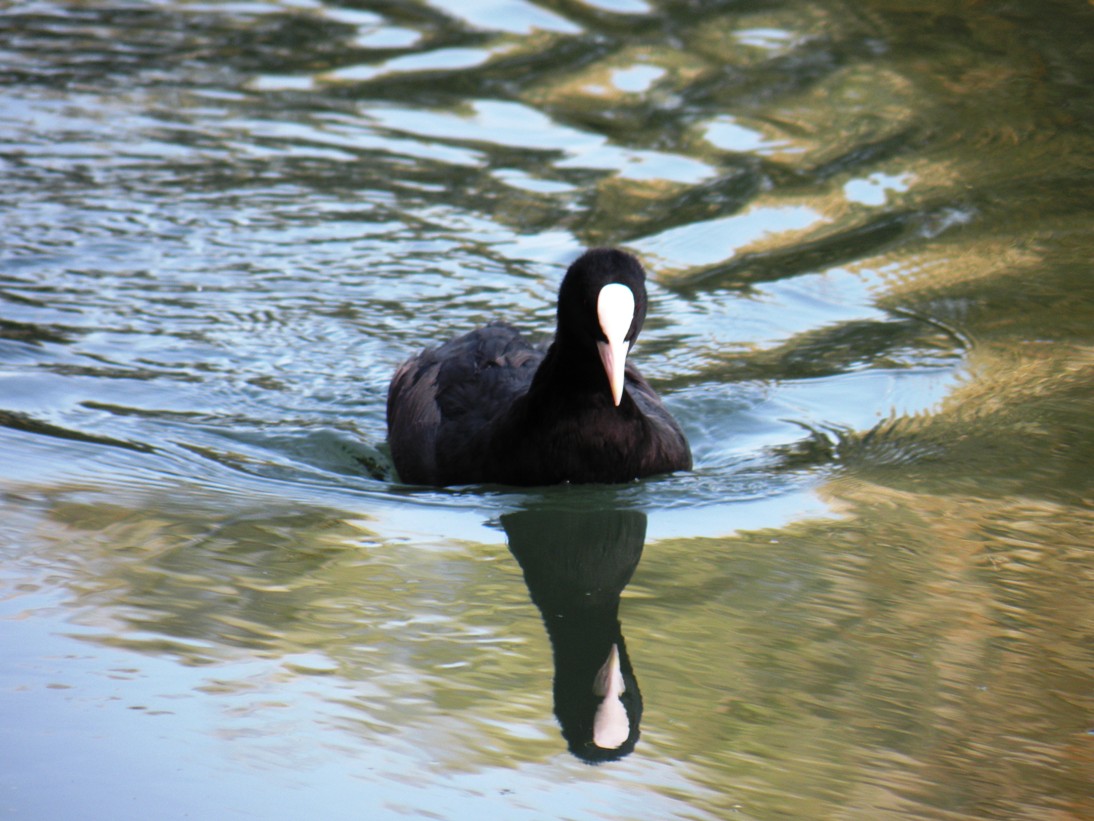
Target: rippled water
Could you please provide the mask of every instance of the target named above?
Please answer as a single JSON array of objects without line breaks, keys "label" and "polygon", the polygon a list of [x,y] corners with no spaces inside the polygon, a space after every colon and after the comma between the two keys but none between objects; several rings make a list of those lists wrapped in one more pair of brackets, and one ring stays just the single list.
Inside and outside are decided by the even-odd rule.
[{"label": "rippled water", "polygon": [[[446,3],[176,2],[25,2],[0,11],[0,574],[2,812],[10,817],[523,818],[1084,818],[1094,815],[1094,571],[1092,567],[1094,248],[1094,10],[1084,3],[713,2],[466,0]],[[559,275],[582,247],[620,244],[640,254],[651,274],[651,315],[635,358],[689,434],[695,471],[615,488],[427,490],[397,484],[385,453],[384,397],[392,370],[419,347],[500,317],[548,339]],[[581,729],[591,673],[612,644],[624,649],[630,739],[595,767]]]}]

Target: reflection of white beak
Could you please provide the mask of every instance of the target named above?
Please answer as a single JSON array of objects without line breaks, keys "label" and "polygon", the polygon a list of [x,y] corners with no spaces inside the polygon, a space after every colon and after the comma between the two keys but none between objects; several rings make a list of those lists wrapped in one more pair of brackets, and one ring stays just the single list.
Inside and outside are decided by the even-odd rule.
[{"label": "reflection of white beak", "polygon": [[597,747],[604,749],[617,749],[626,741],[630,734],[630,724],[625,708],[620,698],[626,688],[621,671],[618,646],[614,643],[607,659],[598,672],[593,685],[593,693],[603,699],[596,711],[594,719],[593,740]]},{"label": "reflection of white beak", "polygon": [[620,283],[612,283],[602,288],[598,296],[597,311],[599,323],[606,340],[597,343],[599,354],[609,382],[614,405],[620,405],[624,387],[626,357],[629,350],[630,344],[625,338],[633,322],[635,302],[633,293],[629,287]]}]

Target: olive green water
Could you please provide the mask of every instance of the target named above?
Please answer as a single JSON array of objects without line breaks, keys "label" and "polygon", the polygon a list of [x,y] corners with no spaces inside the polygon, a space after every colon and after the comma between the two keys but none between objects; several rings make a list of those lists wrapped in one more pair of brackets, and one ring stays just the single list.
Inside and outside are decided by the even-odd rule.
[{"label": "olive green water", "polygon": [[[0,9],[0,817],[19,818],[1081,819],[1094,817],[1094,287],[1094,9],[1086,2],[710,2],[478,0],[344,5],[286,2],[29,2]],[[583,246],[618,243],[641,255],[651,274],[651,315],[634,357],[688,432],[696,471],[616,488],[421,490],[397,484],[384,454],[384,394],[393,368],[420,346],[501,316],[546,338],[560,272]],[[610,634],[628,655],[631,740],[596,767],[571,750],[559,723],[569,699],[588,695],[577,659]]]}]

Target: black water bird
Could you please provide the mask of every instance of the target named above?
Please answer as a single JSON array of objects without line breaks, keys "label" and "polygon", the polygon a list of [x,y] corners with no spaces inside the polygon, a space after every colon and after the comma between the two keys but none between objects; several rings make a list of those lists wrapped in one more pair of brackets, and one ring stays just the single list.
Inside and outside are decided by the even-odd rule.
[{"label": "black water bird", "polygon": [[388,440],[396,470],[402,482],[440,486],[484,483],[539,485],[563,483],[617,483],[692,467],[691,453],[683,432],[654,391],[627,358],[642,328],[647,308],[645,273],[635,256],[615,249],[589,249],[569,267],[559,291],[555,340],[545,352],[529,344],[512,326],[494,323],[425,351],[403,364],[393,376],[387,399]]}]

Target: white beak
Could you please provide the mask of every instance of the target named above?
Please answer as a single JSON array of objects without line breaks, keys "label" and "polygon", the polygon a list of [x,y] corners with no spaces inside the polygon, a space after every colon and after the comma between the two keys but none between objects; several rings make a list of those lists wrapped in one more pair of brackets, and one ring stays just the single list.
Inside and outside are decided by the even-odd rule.
[{"label": "white beak", "polygon": [[626,357],[629,351],[630,343],[624,339],[633,321],[635,304],[633,292],[625,285],[618,283],[612,283],[603,287],[598,296],[597,313],[600,326],[607,341],[597,342],[599,354],[609,382],[614,405],[620,405],[624,387]]},{"label": "white beak", "polygon": [[603,699],[597,708],[594,720],[593,740],[597,747],[604,749],[617,749],[626,741],[630,734],[629,719],[620,697],[626,689],[621,671],[618,646],[613,643],[608,658],[598,672],[593,685],[593,693]]}]

